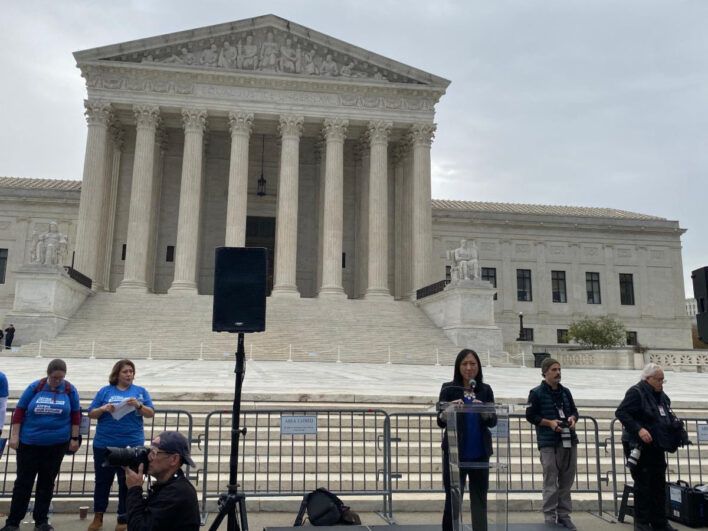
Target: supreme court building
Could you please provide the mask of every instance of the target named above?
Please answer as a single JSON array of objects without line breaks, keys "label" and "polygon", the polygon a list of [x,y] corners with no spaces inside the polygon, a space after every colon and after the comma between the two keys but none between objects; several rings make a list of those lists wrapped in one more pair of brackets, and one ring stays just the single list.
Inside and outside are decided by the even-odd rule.
[{"label": "supreme court building", "polygon": [[663,346],[690,347],[690,321],[685,315],[679,222],[620,210],[431,200],[431,144],[435,134],[434,109],[449,81],[272,15],[75,52],[74,56],[86,84],[85,110],[88,132],[81,185],[38,183],[0,178],[0,206],[0,254],[5,247],[4,285],[0,284],[0,302],[11,295],[13,270],[27,260],[30,234],[55,219],[75,252],[74,268],[92,279],[94,292],[187,295],[212,293],[215,246],[264,246],[271,252],[269,280],[273,298],[287,297],[414,301],[416,290],[446,278],[446,251],[458,247],[461,237],[478,241],[483,277],[497,288],[494,314],[507,342],[518,336],[517,313],[523,311],[537,341],[560,344],[570,321],[586,315],[611,315],[621,319],[639,342]]}]

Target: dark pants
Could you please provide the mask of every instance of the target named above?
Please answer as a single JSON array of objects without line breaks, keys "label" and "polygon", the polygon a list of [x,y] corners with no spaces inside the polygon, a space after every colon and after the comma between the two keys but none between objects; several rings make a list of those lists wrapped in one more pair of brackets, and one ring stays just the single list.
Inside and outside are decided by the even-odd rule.
[{"label": "dark pants", "polygon": [[[460,495],[463,494],[465,483],[467,480],[469,485],[472,520],[472,531],[487,531],[487,494],[489,486],[489,469],[487,465],[485,468],[473,469],[465,469],[460,471],[460,482],[461,488]],[[448,452],[443,451],[443,482],[445,490],[445,502],[442,525],[442,531],[453,531],[453,520],[459,517],[457,505],[453,503]],[[488,465],[488,460],[483,460],[481,464]]]},{"label": "dark pants", "polygon": [[[634,520],[636,524],[650,525],[655,529],[663,529],[668,523],[665,511],[666,494],[665,489],[666,482],[665,475],[667,466],[664,451],[654,447],[644,445],[637,465],[631,473],[634,483]],[[629,447],[625,444],[625,455],[628,455]]]},{"label": "dark pants", "polygon": [[102,465],[105,460],[106,454],[106,448],[100,448],[94,447],[93,450],[95,475],[94,502],[93,508],[95,512],[105,513],[108,505],[111,488],[116,474],[118,475],[118,508],[117,515],[120,523],[127,523],[125,519],[126,511],[126,503],[127,489],[125,481],[125,473],[123,469],[119,467],[103,467]]},{"label": "dark pants", "polygon": [[36,477],[35,502],[33,516],[36,526],[47,523],[49,506],[52,498],[55,480],[61,464],[69,443],[45,446],[20,444],[17,450],[17,475],[14,485],[9,515],[6,521],[7,525],[19,526],[27,511]]},{"label": "dark pants", "polygon": [[6,335],[5,338],[5,347],[6,349],[10,349],[14,338],[14,335]]}]

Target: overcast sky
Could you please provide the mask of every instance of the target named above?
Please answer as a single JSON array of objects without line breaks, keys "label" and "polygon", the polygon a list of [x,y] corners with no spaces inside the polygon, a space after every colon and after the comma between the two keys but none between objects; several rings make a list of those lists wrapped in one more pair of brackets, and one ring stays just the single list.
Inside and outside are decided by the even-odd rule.
[{"label": "overcast sky", "polygon": [[676,219],[687,231],[682,240],[687,295],[692,296],[689,271],[708,264],[708,30],[708,0],[498,0],[426,1],[362,0],[152,1],[10,0],[3,2],[0,18],[0,110],[0,175],[44,178],[81,179],[86,131],[83,115],[84,83],[71,55],[73,51],[272,13],[372,51],[453,81],[437,108],[438,133],[432,149],[434,198],[612,207]]}]

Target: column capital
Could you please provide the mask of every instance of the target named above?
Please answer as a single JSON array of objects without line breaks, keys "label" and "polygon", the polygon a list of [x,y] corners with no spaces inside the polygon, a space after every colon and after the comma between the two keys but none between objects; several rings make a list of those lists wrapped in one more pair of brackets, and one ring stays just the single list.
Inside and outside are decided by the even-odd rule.
[{"label": "column capital", "polygon": [[133,111],[138,128],[157,128],[160,123],[160,110],[159,106],[141,105],[133,105]]},{"label": "column capital", "polygon": [[189,131],[194,132],[204,132],[206,126],[207,112],[205,109],[185,108],[181,110],[183,125],[185,132]]},{"label": "column capital", "polygon": [[367,126],[368,140],[371,146],[375,144],[386,144],[388,140],[393,123],[389,121],[376,120],[378,121],[370,121]]},{"label": "column capital", "polygon": [[396,165],[404,161],[404,159],[408,156],[410,148],[410,143],[405,141],[400,141],[393,146],[392,153],[392,162]]},{"label": "column capital", "polygon": [[336,141],[343,142],[346,136],[349,123],[347,119],[338,118],[326,118],[323,123],[322,133],[327,141]]},{"label": "column capital", "polygon": [[415,145],[421,145],[430,146],[434,137],[437,126],[433,123],[418,123],[412,125],[409,131],[411,142]]},{"label": "column capital", "polygon": [[279,124],[278,129],[281,137],[300,137],[303,131],[304,121],[304,116],[292,115],[281,115],[279,118]]},{"label": "column capital", "polygon": [[124,146],[125,140],[125,132],[119,123],[115,121],[111,121],[109,128],[112,143],[114,148],[119,151],[122,151]]},{"label": "column capital", "polygon": [[84,112],[88,125],[99,125],[108,126],[112,117],[112,108],[111,104],[105,101],[97,100],[84,100],[85,111]]},{"label": "column capital", "polygon": [[228,117],[231,135],[244,134],[249,137],[253,129],[254,114],[252,113],[238,111],[229,112]]}]

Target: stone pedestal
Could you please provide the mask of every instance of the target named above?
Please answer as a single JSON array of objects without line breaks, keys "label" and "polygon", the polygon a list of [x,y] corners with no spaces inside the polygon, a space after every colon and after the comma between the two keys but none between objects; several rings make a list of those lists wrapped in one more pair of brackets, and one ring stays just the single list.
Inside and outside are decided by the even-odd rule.
[{"label": "stone pedestal", "polygon": [[435,324],[444,331],[454,344],[462,348],[470,348],[476,351],[481,357],[488,352],[492,355],[503,352],[502,334],[500,328],[495,325],[494,316],[493,296],[496,291],[489,282],[478,280],[463,280],[448,285],[445,290],[417,301],[418,305]]},{"label": "stone pedestal", "polygon": [[43,339],[53,339],[62,330],[70,318],[92,293],[90,289],[71,279],[61,266],[32,264],[22,266],[16,273],[15,298],[13,308],[5,317],[6,322],[12,322],[16,329],[15,341],[18,345]]}]

